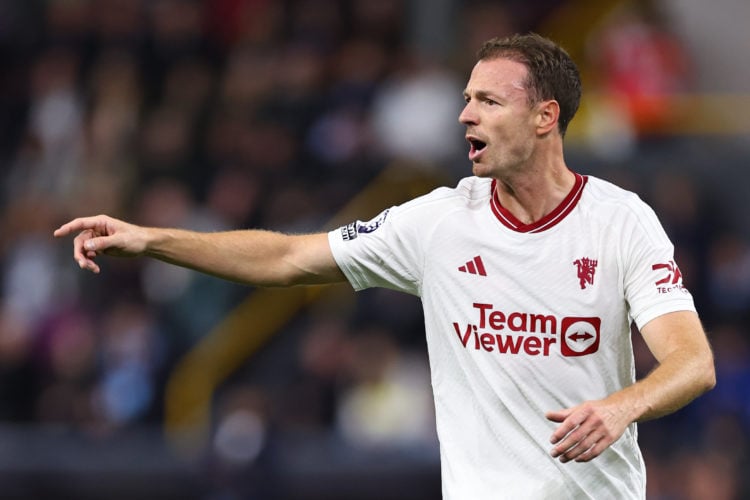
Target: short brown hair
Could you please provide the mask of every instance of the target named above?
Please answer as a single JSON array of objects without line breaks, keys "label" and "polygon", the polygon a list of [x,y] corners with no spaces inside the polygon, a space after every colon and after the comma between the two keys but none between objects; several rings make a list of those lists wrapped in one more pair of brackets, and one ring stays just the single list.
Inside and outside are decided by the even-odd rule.
[{"label": "short brown hair", "polygon": [[545,100],[553,99],[557,101],[560,107],[558,125],[561,136],[564,136],[568,126],[579,106],[581,94],[581,82],[578,68],[567,52],[554,42],[535,33],[518,34],[502,38],[494,38],[485,42],[478,52],[477,56],[479,61],[500,58],[505,58],[524,64],[528,70],[528,78],[526,86],[532,104]]}]

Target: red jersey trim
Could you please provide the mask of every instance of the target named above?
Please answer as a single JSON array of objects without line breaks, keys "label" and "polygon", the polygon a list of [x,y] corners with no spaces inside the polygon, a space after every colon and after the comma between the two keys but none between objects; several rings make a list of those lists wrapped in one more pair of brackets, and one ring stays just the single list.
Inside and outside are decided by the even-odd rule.
[{"label": "red jersey trim", "polygon": [[493,212],[499,221],[505,226],[515,231],[523,233],[536,233],[541,232],[552,227],[561,221],[574,209],[581,197],[583,189],[587,182],[588,177],[574,172],[575,178],[575,183],[571,190],[565,198],[555,209],[538,221],[530,224],[525,224],[518,220],[515,216],[502,206],[497,196],[496,187],[496,180],[493,180],[491,186],[492,193],[491,202],[491,207]]}]

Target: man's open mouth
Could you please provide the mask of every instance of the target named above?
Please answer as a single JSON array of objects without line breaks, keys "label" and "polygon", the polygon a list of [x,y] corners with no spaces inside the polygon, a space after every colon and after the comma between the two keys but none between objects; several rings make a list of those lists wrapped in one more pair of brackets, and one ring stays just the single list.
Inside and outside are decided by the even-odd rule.
[{"label": "man's open mouth", "polygon": [[470,145],[469,156],[468,154],[470,160],[473,161],[477,159],[485,149],[487,145],[485,142],[473,137],[468,137],[467,140]]}]

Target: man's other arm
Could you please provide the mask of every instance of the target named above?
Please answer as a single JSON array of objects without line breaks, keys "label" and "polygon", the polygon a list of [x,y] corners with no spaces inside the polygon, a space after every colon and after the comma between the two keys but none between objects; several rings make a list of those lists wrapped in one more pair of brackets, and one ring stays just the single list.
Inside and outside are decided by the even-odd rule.
[{"label": "man's other arm", "polygon": [[612,394],[604,399],[586,402],[574,407],[547,413],[547,419],[561,423],[552,435],[551,442],[555,445],[551,454],[564,462],[571,460],[587,461],[596,457],[621,436],[630,423],[657,418],[678,410],[700,395],[714,387],[716,382],[713,355],[701,323],[696,313],[689,311],[667,313],[654,319],[641,328],[641,334],[658,363],[652,372],[634,384]]},{"label": "man's other arm", "polygon": [[95,259],[101,254],[124,257],[148,256],[173,264],[241,283],[260,286],[283,286],[340,282],[346,280],[333,258],[326,234],[289,235],[265,230],[246,230],[206,233],[177,229],[142,227],[103,215],[75,219],[63,225],[53,233],[57,238],[77,233],[73,246],[73,256],[80,267],[97,273],[101,270]]}]

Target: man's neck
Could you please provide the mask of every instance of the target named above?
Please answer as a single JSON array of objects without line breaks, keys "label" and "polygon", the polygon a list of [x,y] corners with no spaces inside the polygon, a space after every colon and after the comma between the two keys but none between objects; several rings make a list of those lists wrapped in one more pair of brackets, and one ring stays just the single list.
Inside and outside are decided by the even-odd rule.
[{"label": "man's neck", "polygon": [[505,178],[498,178],[496,184],[496,194],[501,205],[520,221],[525,224],[531,224],[538,221],[551,212],[564,200],[575,184],[575,174],[566,167],[564,162],[560,161],[551,166],[536,170],[531,169],[516,173]]}]

